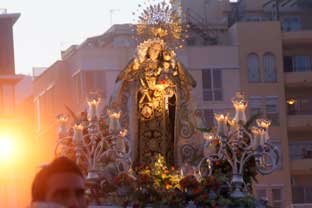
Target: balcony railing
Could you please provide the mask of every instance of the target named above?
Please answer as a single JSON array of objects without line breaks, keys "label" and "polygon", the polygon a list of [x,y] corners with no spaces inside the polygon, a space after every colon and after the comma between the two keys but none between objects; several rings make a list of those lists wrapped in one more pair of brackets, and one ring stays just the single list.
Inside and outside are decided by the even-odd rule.
[{"label": "balcony railing", "polygon": [[285,66],[284,71],[285,72],[289,73],[290,72],[312,72],[312,66],[307,67],[291,66]]},{"label": "balcony railing", "polygon": [[296,204],[305,204],[312,203],[312,186],[292,186],[293,203]]},{"label": "balcony railing", "polygon": [[311,208],[312,207],[312,203],[305,203],[303,204],[293,204],[292,203],[291,208]]},{"label": "balcony railing", "polygon": [[289,146],[290,159],[293,160],[310,159],[312,159],[312,142],[308,141],[306,142],[298,142],[290,143]]},{"label": "balcony railing", "polygon": [[292,106],[288,106],[288,115],[312,115],[312,110],[308,109],[309,110],[302,110],[298,108],[293,108]]},{"label": "balcony railing", "polygon": [[288,115],[312,115],[312,98],[299,98],[293,97],[292,99],[296,100],[294,104],[289,104],[287,105]]}]

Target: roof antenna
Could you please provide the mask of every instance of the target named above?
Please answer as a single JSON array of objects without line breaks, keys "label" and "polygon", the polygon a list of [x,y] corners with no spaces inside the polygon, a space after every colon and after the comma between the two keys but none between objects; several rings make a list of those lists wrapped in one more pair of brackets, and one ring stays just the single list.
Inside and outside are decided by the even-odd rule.
[{"label": "roof antenna", "polygon": [[121,10],[117,9],[110,9],[110,26],[112,26],[113,22],[113,13]]}]

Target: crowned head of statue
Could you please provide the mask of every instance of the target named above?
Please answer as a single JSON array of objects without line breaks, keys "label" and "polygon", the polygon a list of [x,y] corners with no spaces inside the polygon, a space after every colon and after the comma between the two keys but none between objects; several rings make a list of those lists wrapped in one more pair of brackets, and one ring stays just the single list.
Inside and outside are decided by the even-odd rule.
[{"label": "crowned head of statue", "polygon": [[152,43],[150,47],[148,49],[147,53],[147,57],[153,61],[157,61],[159,58],[163,49],[161,44],[156,42],[154,43]]}]

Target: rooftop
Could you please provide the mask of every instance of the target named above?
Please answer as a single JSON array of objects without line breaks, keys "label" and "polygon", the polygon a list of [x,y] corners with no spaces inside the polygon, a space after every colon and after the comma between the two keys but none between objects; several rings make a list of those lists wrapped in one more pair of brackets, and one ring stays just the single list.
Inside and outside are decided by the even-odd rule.
[{"label": "rooftop", "polygon": [[19,13],[9,13],[8,14],[7,9],[0,9],[0,20],[5,19],[10,19],[12,20],[12,24],[14,25],[16,21],[17,21],[21,14]]}]

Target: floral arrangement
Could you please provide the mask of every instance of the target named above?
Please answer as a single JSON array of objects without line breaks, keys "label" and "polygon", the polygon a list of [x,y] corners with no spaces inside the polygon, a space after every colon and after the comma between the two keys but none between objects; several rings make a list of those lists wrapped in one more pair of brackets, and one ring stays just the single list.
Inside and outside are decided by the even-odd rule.
[{"label": "floral arrangement", "polygon": [[216,208],[217,207],[233,207],[237,206],[248,207],[255,207],[255,199],[251,196],[247,196],[244,198],[237,200],[231,199],[229,195],[230,191],[227,183],[228,179],[224,174],[214,176],[200,177],[194,173],[183,176],[179,170],[177,170],[173,167],[168,167],[166,164],[163,156],[159,155],[155,158],[155,163],[150,166],[137,167],[132,173],[123,173],[115,177],[112,182],[115,189],[111,189],[111,195],[115,196],[114,202],[119,204],[125,207],[131,205],[134,207],[145,207],[150,204],[153,207],[184,207],[191,202],[198,207]]},{"label": "floral arrangement", "polygon": [[113,179],[113,183],[116,187],[125,186],[132,186],[134,183],[135,182],[134,178],[129,175],[130,174],[125,173],[121,173],[121,174],[117,176]]},{"label": "floral arrangement", "polygon": [[202,188],[200,183],[199,182],[196,178],[196,177],[192,175],[190,175],[183,177],[179,182],[180,186],[182,191],[188,195],[189,195],[190,198],[192,198],[198,195],[202,192]]}]

